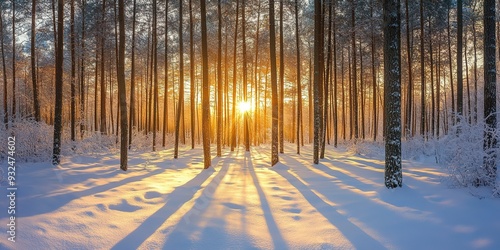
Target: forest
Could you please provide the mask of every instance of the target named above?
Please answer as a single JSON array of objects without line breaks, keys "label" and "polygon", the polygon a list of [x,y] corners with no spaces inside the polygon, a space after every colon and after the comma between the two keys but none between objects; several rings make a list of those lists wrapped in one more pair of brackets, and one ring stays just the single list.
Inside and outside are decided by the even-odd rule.
[{"label": "forest", "polygon": [[[313,144],[313,163],[325,157],[325,144],[336,147],[339,143],[386,142],[386,187],[401,186],[401,141],[438,141],[468,129],[482,129],[484,159],[476,185],[495,186],[496,174],[496,37],[499,27],[495,18],[495,0],[404,1],[348,0],[283,1],[241,0],[230,1],[156,0],[13,0],[0,3],[0,20],[2,68],[2,111],[5,135],[14,133],[24,126],[41,127],[37,133],[53,129],[51,156],[54,166],[60,163],[62,146],[78,152],[78,141],[110,142],[111,148],[120,146],[122,158],[120,167],[127,170],[127,151],[140,148],[155,151],[174,146],[174,159],[179,156],[179,144],[204,148],[204,167],[212,165],[211,145],[216,147],[216,157],[242,144],[248,152],[252,146],[272,143],[271,165],[277,164],[282,153],[300,153],[304,144]],[[47,138],[38,138],[38,146],[25,154],[42,158],[47,157]],[[290,152],[284,152],[286,142],[297,146]]]}]

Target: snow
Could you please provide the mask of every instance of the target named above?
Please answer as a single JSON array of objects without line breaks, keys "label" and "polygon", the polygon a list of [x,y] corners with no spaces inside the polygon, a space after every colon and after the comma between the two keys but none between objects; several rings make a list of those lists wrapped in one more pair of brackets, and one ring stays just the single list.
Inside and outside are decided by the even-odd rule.
[{"label": "snow", "polygon": [[[403,160],[403,187],[390,190],[384,187],[383,149],[377,148],[369,153],[352,152],[346,148],[335,149],[329,146],[326,151],[326,158],[316,165],[312,163],[312,148],[308,145],[301,150],[302,155],[293,154],[296,145],[288,144],[276,167],[270,168],[271,146],[253,147],[249,153],[241,147],[234,152],[226,151],[221,158],[214,158],[211,169],[203,170],[202,149],[181,148],[179,159],[173,159],[173,149],[150,153],[130,152],[128,172],[119,171],[119,154],[107,153],[65,157],[56,169],[48,163],[20,163],[17,172],[18,179],[16,235],[16,243],[8,242],[6,232],[0,239],[0,249],[256,249],[500,249],[500,216],[500,199],[486,197],[479,198],[468,193],[467,189],[449,188],[445,181],[446,172],[426,158]],[[0,223],[6,231],[8,219],[6,210],[0,214]],[[0,204],[3,210],[7,205],[5,197]],[[2,185],[3,198],[7,194],[6,187]]]}]

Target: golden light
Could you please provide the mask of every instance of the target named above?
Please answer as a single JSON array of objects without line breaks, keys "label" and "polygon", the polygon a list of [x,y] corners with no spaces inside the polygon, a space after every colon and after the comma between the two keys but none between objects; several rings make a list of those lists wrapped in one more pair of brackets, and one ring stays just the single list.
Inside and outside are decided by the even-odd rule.
[{"label": "golden light", "polygon": [[238,112],[242,114],[246,113],[250,111],[251,111],[252,107],[251,103],[247,101],[248,102],[242,101],[240,101],[237,106],[238,106]]}]

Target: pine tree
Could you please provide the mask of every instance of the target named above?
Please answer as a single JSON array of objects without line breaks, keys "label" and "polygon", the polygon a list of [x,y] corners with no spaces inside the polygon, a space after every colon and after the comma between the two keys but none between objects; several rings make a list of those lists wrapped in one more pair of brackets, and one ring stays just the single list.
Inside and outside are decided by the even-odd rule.
[{"label": "pine tree", "polygon": [[127,138],[128,134],[127,107],[126,97],[125,66],[125,25],[124,0],[118,0],[119,8],[119,40],[117,73],[118,87],[120,107],[120,112],[121,136],[120,141],[121,145],[120,150],[120,167],[123,171],[127,171],[127,156],[128,152],[127,150],[128,142]]}]

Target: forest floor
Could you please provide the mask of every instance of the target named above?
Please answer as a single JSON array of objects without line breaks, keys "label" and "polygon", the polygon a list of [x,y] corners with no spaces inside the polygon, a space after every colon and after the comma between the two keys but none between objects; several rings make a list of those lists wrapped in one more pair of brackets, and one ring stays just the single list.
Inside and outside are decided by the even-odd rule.
[{"label": "forest floor", "polygon": [[179,159],[172,159],[172,149],[153,153],[130,152],[128,172],[119,171],[119,154],[112,153],[65,157],[61,165],[55,168],[46,163],[23,163],[17,168],[18,186],[16,201],[16,243],[8,242],[6,184],[2,185],[0,224],[3,232],[0,241],[0,249],[274,249],[500,249],[500,200],[471,194],[468,189],[451,188],[447,183],[445,172],[430,159],[421,158],[417,161],[403,161],[404,183],[402,188],[388,190],[383,184],[384,171],[383,154],[365,155],[353,153],[344,148],[336,149],[328,146],[325,159],[313,166],[310,146],[303,147],[301,155],[295,154],[295,146],[290,144],[284,150],[289,153],[280,155],[280,163],[273,168],[269,168],[270,146],[253,147],[249,153],[240,148],[232,152],[225,151],[221,158],[214,158],[211,169],[203,170],[201,149],[181,148]]}]

